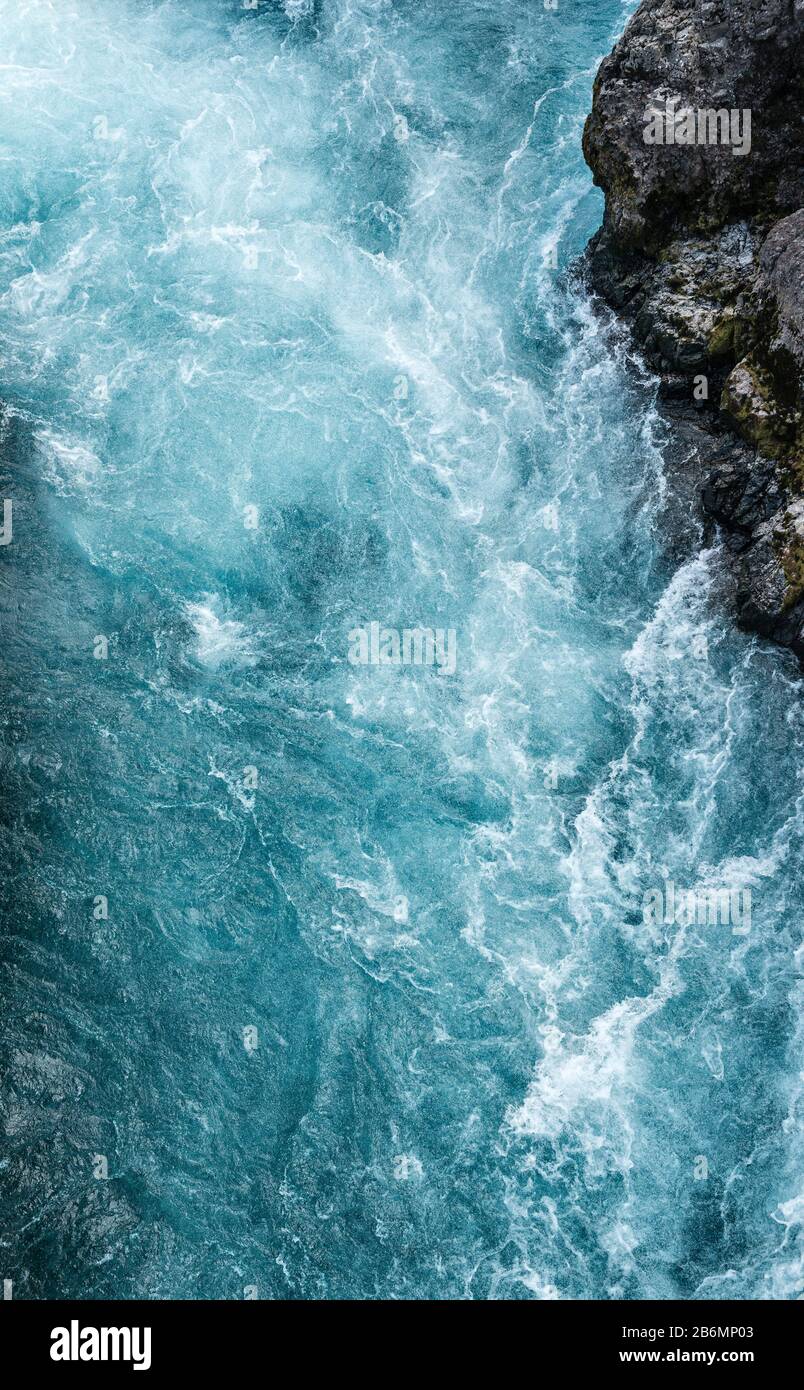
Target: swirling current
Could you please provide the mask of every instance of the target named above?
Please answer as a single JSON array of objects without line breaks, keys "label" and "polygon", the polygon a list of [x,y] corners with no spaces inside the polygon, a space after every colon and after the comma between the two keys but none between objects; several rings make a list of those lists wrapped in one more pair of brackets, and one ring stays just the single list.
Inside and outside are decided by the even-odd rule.
[{"label": "swirling current", "polygon": [[[516,0],[1,0],[0,5],[0,463],[14,538],[2,547],[2,1269],[18,1298],[504,1299],[795,1298],[802,1290],[800,872],[803,817],[801,680],[792,656],[737,631],[717,597],[718,545],[703,550],[695,521],[671,535],[654,381],[584,288],[577,261],[603,212],[579,147],[595,71],[633,6]],[[669,893],[726,891],[737,909],[712,921],[667,907]],[[441,639],[417,661],[409,633],[427,629]]]}]

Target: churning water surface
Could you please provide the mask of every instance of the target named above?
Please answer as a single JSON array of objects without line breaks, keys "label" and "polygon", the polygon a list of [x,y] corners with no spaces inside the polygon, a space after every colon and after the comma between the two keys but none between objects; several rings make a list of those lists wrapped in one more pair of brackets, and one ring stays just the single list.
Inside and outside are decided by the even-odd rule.
[{"label": "churning water surface", "polygon": [[[803,1039],[796,1025],[802,801],[800,680],[790,657],[737,633],[711,596],[717,552],[670,560],[662,523],[664,486],[652,384],[568,271],[602,216],[579,146],[594,73],[632,7],[561,0],[556,11],[525,0],[266,0],[249,10],[238,0],[1,0],[0,18],[0,384],[4,494],[14,499],[13,543],[1,549],[3,611],[2,1272],[18,1297],[546,1298],[793,1297],[802,1289],[800,1099]],[[454,630],[457,667],[351,664],[348,633],[367,624]],[[649,917],[642,901],[666,884],[751,890],[750,930]]]}]

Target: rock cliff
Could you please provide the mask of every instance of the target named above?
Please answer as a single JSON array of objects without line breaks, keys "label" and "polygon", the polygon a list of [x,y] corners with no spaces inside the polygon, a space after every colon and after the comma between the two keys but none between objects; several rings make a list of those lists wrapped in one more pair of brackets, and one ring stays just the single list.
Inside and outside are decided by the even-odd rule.
[{"label": "rock cliff", "polygon": [[730,597],[740,624],[791,647],[804,660],[804,0],[644,0],[594,81],[593,108],[584,132],[584,154],[606,199],[604,224],[590,244],[586,262],[591,287],[628,319],[648,360],[660,376],[663,409],[694,452],[697,497],[710,527],[718,524],[725,534]]}]

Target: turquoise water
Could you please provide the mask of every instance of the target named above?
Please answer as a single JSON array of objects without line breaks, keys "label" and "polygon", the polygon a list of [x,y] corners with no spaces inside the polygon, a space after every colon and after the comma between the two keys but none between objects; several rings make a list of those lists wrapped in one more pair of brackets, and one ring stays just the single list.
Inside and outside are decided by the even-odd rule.
[{"label": "turquoise water", "polygon": [[[800,678],[789,656],[734,632],[713,596],[718,552],[666,548],[654,386],[569,271],[603,213],[579,149],[595,69],[631,10],[614,3],[496,1],[272,0],[252,11],[224,0],[71,0],[68,5],[0,3],[0,382],[4,495],[14,498],[13,543],[1,548],[3,619],[2,1273],[19,1297],[320,1298],[792,1298],[802,1291],[799,996],[802,805]],[[367,624],[455,632],[456,667],[350,663],[349,633]],[[750,928],[648,919],[642,901],[666,882],[751,893]]]}]

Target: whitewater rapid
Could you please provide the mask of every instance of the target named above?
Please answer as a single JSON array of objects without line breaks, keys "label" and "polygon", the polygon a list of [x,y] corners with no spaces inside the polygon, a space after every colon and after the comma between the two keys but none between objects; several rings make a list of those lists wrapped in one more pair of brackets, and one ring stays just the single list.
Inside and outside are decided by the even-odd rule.
[{"label": "whitewater rapid", "polygon": [[[614,326],[590,303],[575,264],[602,213],[579,147],[594,72],[631,7],[563,0],[557,12],[519,0],[425,6],[381,0],[272,0],[249,10],[233,0],[0,1],[0,386],[4,488],[14,500],[14,544],[3,549],[4,757],[3,990],[4,1261],[20,1297],[357,1298],[792,1298],[802,1291],[800,951],[803,727],[800,676],[790,656],[736,632],[717,601],[717,549],[668,546],[665,476],[653,383]],[[350,631],[368,624],[455,632],[456,668],[350,662]],[[751,927],[646,920],[644,896],[668,883],[751,891]]]}]

